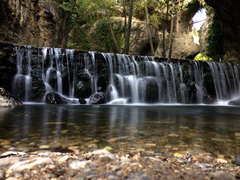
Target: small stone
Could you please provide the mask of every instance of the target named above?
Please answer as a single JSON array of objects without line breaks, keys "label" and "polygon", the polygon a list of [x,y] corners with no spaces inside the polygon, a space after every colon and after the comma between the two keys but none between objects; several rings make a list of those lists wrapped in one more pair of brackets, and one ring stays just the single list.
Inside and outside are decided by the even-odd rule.
[{"label": "small stone", "polygon": [[86,164],[92,164],[92,162],[90,161],[74,161],[73,163],[69,165],[69,168],[74,169],[84,168]]},{"label": "small stone", "polygon": [[36,145],[35,142],[31,142],[30,144],[29,142],[29,146],[35,146]]},{"label": "small stone", "polygon": [[118,178],[114,175],[109,175],[107,179],[112,180],[118,180]]},{"label": "small stone", "polygon": [[240,132],[239,133],[235,133],[233,134],[237,137],[240,137]]},{"label": "small stone", "polygon": [[71,157],[67,156],[64,156],[59,159],[58,160],[59,163],[64,163]]},{"label": "small stone", "polygon": [[153,144],[147,143],[149,144],[145,144],[146,146],[155,147],[156,145],[157,144]]},{"label": "small stone", "polygon": [[11,165],[19,162],[22,161],[27,160],[22,158],[16,157],[10,157],[8,158],[1,158],[0,165],[0,167],[3,167],[7,165]]},{"label": "small stone", "polygon": [[113,138],[107,141],[110,143],[115,142],[119,140],[117,138]]},{"label": "small stone", "polygon": [[217,179],[220,180],[235,180],[235,177],[232,175],[226,172],[218,171],[211,174]]},{"label": "small stone", "polygon": [[5,180],[18,180],[18,179],[14,177],[10,177]]},{"label": "small stone", "polygon": [[169,145],[165,145],[165,149],[171,149],[171,146]]},{"label": "small stone", "polygon": [[16,163],[10,167],[7,171],[8,174],[17,171],[15,172],[20,172],[26,169],[31,169],[31,168],[36,166],[39,165],[43,165],[51,163],[53,163],[53,161],[49,158],[35,158],[35,159],[23,161],[21,161],[17,163]]},{"label": "small stone", "polygon": [[99,147],[95,144],[90,144],[89,143],[88,148],[97,149]]},{"label": "small stone", "polygon": [[220,155],[219,153],[218,158],[222,158],[223,160],[224,156],[225,155]]},{"label": "small stone", "polygon": [[93,171],[91,169],[87,168],[88,169],[84,169],[84,173],[86,176],[91,175],[89,174]]},{"label": "small stone", "polygon": [[104,163],[108,163],[112,161],[113,161],[115,160],[110,157],[106,155],[100,155],[103,157],[99,157],[96,161],[96,164]]},{"label": "small stone", "polygon": [[23,177],[21,176],[23,175],[19,173],[15,173],[14,176],[14,177],[19,178]]},{"label": "small stone", "polygon": [[63,130],[62,129],[61,134],[67,134],[68,132],[68,130]]},{"label": "small stone", "polygon": [[192,157],[192,155],[188,150],[185,155],[186,160],[187,159],[191,157]]},{"label": "small stone", "polygon": [[227,164],[227,161],[223,159],[219,158],[216,159],[218,163],[222,163]]},{"label": "small stone", "polygon": [[108,154],[106,155],[100,155],[99,158],[109,157],[110,158],[115,161],[117,160],[115,156],[112,154]]},{"label": "small stone", "polygon": [[179,135],[177,134],[170,134],[167,136],[172,137],[179,137]]},{"label": "small stone", "polygon": [[43,145],[39,146],[39,149],[50,149],[50,146],[48,145]]},{"label": "small stone", "polygon": [[1,143],[0,145],[2,146],[9,145],[12,143],[10,141],[6,140],[2,142]]},{"label": "small stone", "polygon": [[54,174],[48,174],[43,177],[45,179],[50,179],[51,177],[51,179],[57,176]]},{"label": "small stone", "polygon": [[73,150],[79,149],[79,147],[77,146],[71,146],[69,147],[68,148],[68,149]]},{"label": "small stone", "polygon": [[110,152],[108,150],[104,149],[100,150],[96,150],[92,152],[92,154],[97,155],[101,155],[110,154]]}]

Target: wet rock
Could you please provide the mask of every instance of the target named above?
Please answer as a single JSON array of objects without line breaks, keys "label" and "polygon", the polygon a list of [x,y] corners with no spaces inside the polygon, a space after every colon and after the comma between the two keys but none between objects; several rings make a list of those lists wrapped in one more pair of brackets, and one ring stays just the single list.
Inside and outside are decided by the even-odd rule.
[{"label": "wet rock", "polygon": [[128,103],[126,104],[130,104],[133,103],[133,99],[131,98],[127,98],[126,102]]},{"label": "wet rock", "polygon": [[51,92],[46,95],[46,100],[44,101],[48,104],[68,104],[68,102],[67,98],[64,97],[58,93],[54,92]]},{"label": "wet rock", "polygon": [[74,94],[76,95],[73,95],[77,98],[87,98],[91,96],[91,84],[83,81],[79,81],[75,84],[74,89],[75,89]]},{"label": "wet rock", "polygon": [[90,98],[89,103],[92,104],[105,104],[106,102],[105,95],[103,94],[93,94]]},{"label": "wet rock", "polygon": [[83,98],[79,98],[79,103],[82,104],[87,104],[86,100]]},{"label": "wet rock", "polygon": [[21,105],[22,103],[21,101],[11,95],[10,94],[8,91],[3,88],[0,88],[0,106],[6,107],[7,106],[12,106]]},{"label": "wet rock", "polygon": [[240,106],[240,99],[236,99],[236,100],[229,101],[228,104],[229,105],[231,105]]}]

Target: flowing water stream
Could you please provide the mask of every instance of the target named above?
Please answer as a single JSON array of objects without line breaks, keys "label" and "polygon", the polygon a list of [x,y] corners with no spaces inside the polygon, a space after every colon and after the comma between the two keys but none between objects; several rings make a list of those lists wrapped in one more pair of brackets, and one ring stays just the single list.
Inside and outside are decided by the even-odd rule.
[{"label": "flowing water stream", "polygon": [[141,105],[137,106],[129,106],[103,105],[99,106],[57,105],[47,105],[43,104],[39,105],[28,104],[11,109],[0,109],[0,139],[9,139],[14,147],[26,147],[30,149],[35,149],[42,145],[50,145],[52,148],[61,146],[66,147],[74,146],[81,150],[87,150],[89,147],[102,148],[109,146],[117,150],[134,150],[145,151],[150,150],[155,152],[164,153],[192,151],[196,153],[203,153],[207,152],[215,155],[219,154],[240,156],[240,130],[239,119],[240,113],[238,107],[220,106],[185,106],[179,105],[145,106]]},{"label": "flowing water stream", "polygon": [[[30,149],[35,149],[42,145],[48,144],[52,148],[74,146],[81,150],[87,150],[92,147],[97,148],[112,147],[117,150],[132,150],[161,152],[165,154],[190,150],[201,153],[221,154],[239,156],[240,150],[240,144],[239,108],[234,106],[227,106],[227,102],[239,98],[240,92],[240,84],[239,65],[226,63],[179,60],[106,53],[88,52],[82,52],[68,49],[64,50],[57,48],[40,48],[35,57],[31,47],[16,48],[16,71],[12,87],[13,91],[17,97],[22,97],[25,105],[9,109],[0,109],[0,139],[6,139],[10,141],[12,146],[24,146]],[[84,98],[88,101],[91,94],[100,93],[105,94],[107,101],[107,105],[45,105],[45,94],[54,91],[70,99]],[[39,94],[40,104],[36,104],[34,96]],[[35,91],[38,85],[42,91]],[[20,90],[24,90],[24,95],[20,95]],[[30,61],[35,58],[39,61]]]}]

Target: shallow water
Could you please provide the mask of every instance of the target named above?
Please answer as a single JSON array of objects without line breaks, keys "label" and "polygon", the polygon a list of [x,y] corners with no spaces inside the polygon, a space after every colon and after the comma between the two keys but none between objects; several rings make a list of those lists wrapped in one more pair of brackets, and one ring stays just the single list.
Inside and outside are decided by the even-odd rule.
[{"label": "shallow water", "polygon": [[162,105],[149,106],[141,105],[130,106],[124,105],[100,105],[96,106],[86,105],[63,105],[27,104],[10,109],[6,108],[0,108],[0,139],[9,140],[12,146],[25,146],[31,149],[32,148],[47,144],[53,147],[64,147],[75,146],[82,150],[93,147],[103,148],[109,146],[117,150],[150,150],[161,153],[178,152],[190,150],[199,153],[209,152],[213,154],[219,154],[240,156],[240,134],[240,116],[240,107],[221,106],[187,105],[189,106],[175,105],[168,106]]}]

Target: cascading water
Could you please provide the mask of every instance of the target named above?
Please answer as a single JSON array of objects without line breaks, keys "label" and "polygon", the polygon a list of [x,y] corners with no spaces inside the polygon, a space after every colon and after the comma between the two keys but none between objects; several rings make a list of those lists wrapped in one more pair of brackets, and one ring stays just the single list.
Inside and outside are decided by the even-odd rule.
[{"label": "cascading water", "polygon": [[[17,72],[14,78],[13,90],[14,92],[18,91],[18,88],[16,87],[21,87],[23,90],[24,88],[24,100],[27,101],[29,100],[29,97],[31,93],[32,80],[31,75],[31,58],[32,54],[31,50],[31,46],[28,46],[24,48],[26,49],[17,48],[16,46],[17,62]],[[23,70],[24,59],[26,62],[25,61],[26,66],[26,70],[24,73]],[[24,53],[25,55],[26,58],[24,58]],[[22,92],[18,92],[16,93],[20,93]]]},{"label": "cascading water", "polygon": [[[200,104],[219,101],[224,101],[239,98],[240,92],[240,83],[239,66],[225,63],[208,62],[166,59],[162,59],[150,57],[134,56],[118,54],[90,52],[81,52],[68,49],[64,50],[57,48],[51,48],[45,47],[41,49],[41,63],[36,66],[41,67],[41,78],[37,81],[43,81],[45,88],[45,93],[55,91],[70,98],[88,98],[91,94],[98,93],[109,95],[107,101],[112,101],[116,102],[118,98],[122,102],[126,102],[139,103],[195,103]],[[24,78],[24,100],[28,101],[33,87],[31,85],[33,80],[31,73],[34,68],[31,64],[33,54],[30,46],[24,48],[16,48],[17,61],[16,72],[13,89],[20,87],[21,83]],[[78,89],[75,88],[78,82]],[[209,101],[216,98],[216,101]]]},{"label": "cascading water", "polygon": [[63,89],[62,84],[62,77],[61,70],[62,66],[61,68],[62,64],[62,56],[61,49],[59,48],[54,48],[55,56],[56,64],[57,72],[56,76],[57,74],[57,92],[61,94],[62,94],[62,87]]},{"label": "cascading water", "polygon": [[[74,98],[74,86],[76,79],[76,72],[74,64],[74,53],[75,51],[70,49],[66,49],[67,66],[68,70],[68,78],[69,92],[69,96],[70,98]],[[70,69],[70,63],[71,65],[71,69],[73,73],[72,77],[72,81],[71,82]]]}]

